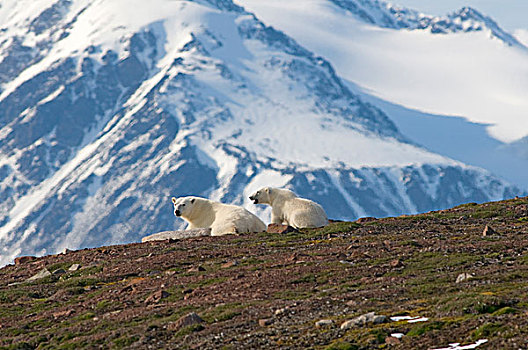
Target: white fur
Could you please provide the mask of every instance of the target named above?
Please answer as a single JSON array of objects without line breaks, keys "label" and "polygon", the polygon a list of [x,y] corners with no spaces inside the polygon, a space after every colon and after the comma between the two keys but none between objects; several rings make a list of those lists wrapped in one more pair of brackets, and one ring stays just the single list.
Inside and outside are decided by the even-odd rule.
[{"label": "white fur", "polygon": [[178,211],[183,219],[189,223],[187,229],[204,228],[211,228],[211,235],[215,236],[227,234],[254,232],[261,232],[266,230],[266,226],[258,217],[241,207],[233,205],[229,205],[198,197],[181,197],[177,199],[173,197],[172,199],[175,215]]},{"label": "white fur", "polygon": [[327,216],[323,208],[318,204],[308,199],[300,198],[293,192],[289,190],[278,188],[266,187],[261,189],[251,196],[249,198],[257,203],[268,204],[272,207],[272,214],[271,223],[278,224],[286,224],[296,228],[312,228],[324,226],[328,224]]}]

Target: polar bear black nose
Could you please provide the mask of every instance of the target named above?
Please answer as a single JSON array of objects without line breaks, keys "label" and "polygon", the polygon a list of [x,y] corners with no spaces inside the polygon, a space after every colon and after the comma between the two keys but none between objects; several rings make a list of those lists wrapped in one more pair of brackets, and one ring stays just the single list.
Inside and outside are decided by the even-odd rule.
[{"label": "polar bear black nose", "polygon": [[181,212],[179,210],[175,210],[175,215],[177,216],[181,216]]}]

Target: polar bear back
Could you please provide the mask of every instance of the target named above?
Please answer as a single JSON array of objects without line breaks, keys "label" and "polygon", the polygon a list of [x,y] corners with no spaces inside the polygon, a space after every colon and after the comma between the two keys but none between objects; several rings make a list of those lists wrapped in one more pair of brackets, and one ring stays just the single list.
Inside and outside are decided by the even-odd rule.
[{"label": "polar bear back", "polygon": [[237,233],[258,232],[266,231],[266,225],[256,216],[244,208],[238,206],[225,204],[216,202],[213,202],[213,209],[215,213],[215,221],[211,224],[212,235],[220,235],[228,233]]},{"label": "polar bear back", "polygon": [[280,199],[274,203],[273,207],[274,209],[276,205],[280,211],[279,217],[280,216],[291,226],[297,228],[309,228],[322,227],[328,224],[327,216],[323,208],[318,204],[310,200],[296,197],[292,198],[285,198],[281,206]]}]

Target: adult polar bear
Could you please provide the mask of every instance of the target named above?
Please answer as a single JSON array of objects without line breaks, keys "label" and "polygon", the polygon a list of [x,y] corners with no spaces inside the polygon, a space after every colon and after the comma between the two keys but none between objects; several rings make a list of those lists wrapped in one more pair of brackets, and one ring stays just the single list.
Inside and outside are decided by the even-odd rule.
[{"label": "adult polar bear", "polygon": [[171,198],[174,205],[174,214],[182,218],[189,223],[188,229],[203,228],[211,228],[211,235],[216,236],[228,234],[255,232],[261,232],[266,230],[266,226],[259,218],[242,207],[220,203],[204,198],[190,196],[188,197]]},{"label": "adult polar bear", "polygon": [[318,204],[308,199],[300,198],[293,192],[287,189],[268,187],[264,187],[249,197],[256,204],[260,203],[265,204],[269,204],[272,208],[272,212],[271,223],[276,224],[286,224],[296,228],[312,228],[324,226],[328,224],[327,216],[323,208]]}]

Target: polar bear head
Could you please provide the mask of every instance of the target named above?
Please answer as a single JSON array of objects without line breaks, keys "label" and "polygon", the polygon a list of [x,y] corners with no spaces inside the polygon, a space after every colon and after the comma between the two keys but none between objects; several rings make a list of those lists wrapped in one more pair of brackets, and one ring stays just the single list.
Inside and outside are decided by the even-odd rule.
[{"label": "polar bear head", "polygon": [[172,201],[174,206],[174,214],[177,216],[186,217],[190,217],[196,198],[194,197],[180,197],[178,198],[172,197]]},{"label": "polar bear head", "polygon": [[259,190],[249,197],[249,199],[254,201],[254,204],[270,204],[271,206],[272,199],[271,195],[273,191],[274,190],[270,187],[265,187]]}]

